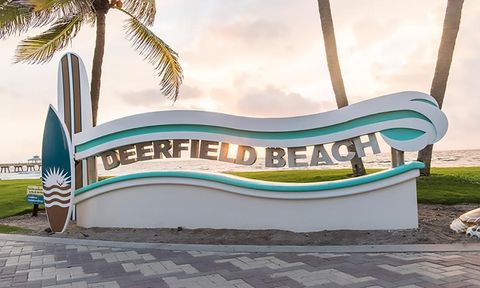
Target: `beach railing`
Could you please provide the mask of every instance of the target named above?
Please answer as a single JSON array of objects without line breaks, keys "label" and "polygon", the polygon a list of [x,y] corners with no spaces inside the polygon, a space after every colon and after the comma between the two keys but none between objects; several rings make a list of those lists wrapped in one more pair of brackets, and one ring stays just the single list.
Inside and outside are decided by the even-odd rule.
[{"label": "beach railing", "polygon": [[8,173],[15,172],[13,173],[25,172],[29,172],[40,171],[43,164],[39,163],[24,162],[22,163],[1,163],[0,166],[0,173]]}]

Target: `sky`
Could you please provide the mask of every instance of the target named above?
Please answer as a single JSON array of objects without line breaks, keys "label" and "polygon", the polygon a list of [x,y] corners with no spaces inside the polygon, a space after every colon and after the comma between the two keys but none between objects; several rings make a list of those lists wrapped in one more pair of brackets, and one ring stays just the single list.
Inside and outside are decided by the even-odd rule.
[{"label": "sky", "polygon": [[[150,28],[179,54],[185,77],[178,100],[174,104],[160,93],[159,82],[153,67],[133,50],[122,28],[125,18],[120,12],[112,10],[107,16],[107,33],[98,124],[122,117],[143,112],[174,109],[194,109],[257,117],[284,117],[323,112],[333,110],[336,106],[328,72],[316,0],[203,0],[157,0],[157,14],[155,25]],[[341,68],[349,101],[353,103],[387,94],[408,90],[414,90],[429,93],[442,29],[447,0],[398,0],[333,0],[331,4]],[[22,161],[41,153],[41,142],[48,105],[57,103],[57,68],[60,57],[69,50],[81,56],[90,75],[95,33],[93,27],[85,26],[69,46],[60,52],[48,63],[41,65],[13,64],[15,47],[24,36],[0,40],[0,162]],[[443,108],[449,120],[449,132],[434,148],[438,150],[480,149],[479,117],[480,65],[480,1],[467,0],[464,5],[461,24],[456,46]]]}]

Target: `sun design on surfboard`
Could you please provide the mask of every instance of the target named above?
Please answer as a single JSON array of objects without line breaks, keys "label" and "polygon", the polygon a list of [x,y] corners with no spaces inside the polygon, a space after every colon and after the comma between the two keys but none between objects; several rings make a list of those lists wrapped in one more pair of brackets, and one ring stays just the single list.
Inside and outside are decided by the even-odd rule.
[{"label": "sun design on surfboard", "polygon": [[57,186],[64,188],[65,187],[69,187],[71,182],[71,176],[66,172],[62,169],[53,167],[55,168],[52,169],[48,169],[42,176],[42,182],[44,187],[48,187]]}]

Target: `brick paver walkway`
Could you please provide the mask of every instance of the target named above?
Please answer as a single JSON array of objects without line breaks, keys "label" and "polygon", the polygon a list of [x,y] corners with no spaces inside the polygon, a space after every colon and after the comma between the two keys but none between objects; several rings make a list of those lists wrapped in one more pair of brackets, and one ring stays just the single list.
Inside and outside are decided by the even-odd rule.
[{"label": "brick paver walkway", "polygon": [[204,288],[297,287],[480,287],[480,252],[403,253],[237,253],[190,251],[178,251],[152,248],[148,249],[109,247],[59,243],[0,240],[0,287],[158,287],[187,288],[200,287]]}]

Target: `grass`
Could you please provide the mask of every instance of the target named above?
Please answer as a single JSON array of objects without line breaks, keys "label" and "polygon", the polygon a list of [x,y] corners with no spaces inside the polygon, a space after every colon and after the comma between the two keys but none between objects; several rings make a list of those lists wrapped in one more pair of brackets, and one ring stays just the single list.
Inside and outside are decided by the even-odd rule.
[{"label": "grass", "polygon": [[[480,167],[456,167],[454,168],[433,168],[431,177],[419,177],[417,183],[417,195],[418,203],[429,204],[446,204],[450,205],[462,203],[480,203]],[[344,179],[350,177],[351,173],[350,169],[337,169],[335,170],[301,170],[279,171],[241,172],[235,172],[230,174],[244,177],[261,180],[284,182],[295,182],[299,183],[304,182],[329,181]],[[377,172],[377,169],[372,169],[367,171],[370,173]]]},{"label": "grass", "polygon": [[[346,179],[351,177],[351,170],[347,169],[331,169],[326,170],[295,170],[273,171],[244,172],[229,172],[229,174],[253,179],[277,182],[302,183],[315,182],[330,181],[337,180]],[[369,169],[366,173],[373,173],[379,171],[379,169]]]},{"label": "grass", "polygon": [[40,179],[23,179],[21,180],[4,180],[0,181],[0,219],[11,216],[29,213],[33,210],[33,204],[28,204],[25,200],[27,186],[33,185],[40,186],[41,184]]},{"label": "grass", "polygon": [[0,233],[10,234],[21,233],[25,233],[30,231],[31,230],[19,227],[5,225],[1,225],[0,223]]},{"label": "grass", "polygon": [[417,198],[419,203],[434,204],[444,204],[473,203],[480,203],[480,167],[468,167],[464,168],[433,168],[431,177],[419,177],[417,183]]},{"label": "grass", "polygon": [[[431,177],[418,177],[417,186],[418,202],[429,204],[441,204],[480,203],[480,167],[459,167],[455,168],[433,168]],[[234,172],[230,174],[255,179],[280,182],[306,182],[329,181],[350,178],[350,170],[346,169],[336,169],[334,170],[299,170],[277,171],[239,172]],[[25,202],[25,194],[28,185],[40,185],[40,179],[33,180],[6,180],[0,181],[0,219],[11,216],[28,213],[32,211],[32,205]],[[0,226],[0,233],[7,233],[3,231],[13,231],[17,227],[10,227]],[[370,169],[367,173],[371,173],[379,171],[378,169]]]}]

